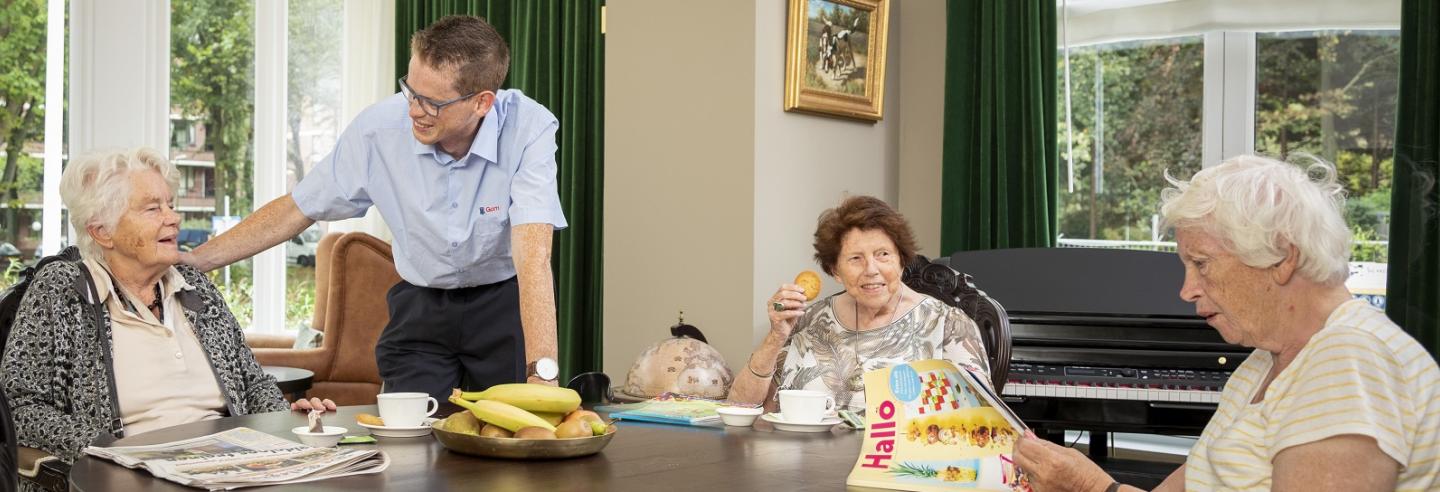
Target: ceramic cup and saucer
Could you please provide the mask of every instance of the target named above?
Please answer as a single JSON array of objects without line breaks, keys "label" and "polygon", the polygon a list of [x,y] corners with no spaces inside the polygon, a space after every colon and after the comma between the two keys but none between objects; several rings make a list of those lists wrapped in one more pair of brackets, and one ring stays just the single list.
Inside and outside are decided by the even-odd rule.
[{"label": "ceramic cup and saucer", "polygon": [[791,422],[783,419],[783,414],[779,413],[768,413],[761,416],[761,419],[769,423],[777,430],[793,432],[827,432],[835,425],[842,423],[842,421],[838,416],[830,415],[825,416],[822,420],[815,422]]},{"label": "ceramic cup and saucer", "polygon": [[357,422],[357,424],[369,430],[371,434],[377,437],[402,438],[419,437],[425,436],[430,434],[432,430],[432,424],[439,420],[434,418],[426,418],[421,425],[417,426],[400,427],[396,426],[380,426],[372,425],[361,422]]},{"label": "ceramic cup and saucer", "polygon": [[834,398],[824,392],[807,390],[782,390],[777,393],[781,412],[764,414],[760,417],[778,430],[794,432],[827,432],[835,425],[843,422],[835,413],[836,409]]},{"label": "ceramic cup and saucer", "polygon": [[387,425],[379,426],[357,421],[357,424],[370,430],[371,434],[378,437],[403,438],[426,436],[432,432],[431,425],[439,419],[429,417],[438,410],[438,401],[426,393],[412,392],[402,393],[382,393],[377,396],[377,405],[381,420]]}]

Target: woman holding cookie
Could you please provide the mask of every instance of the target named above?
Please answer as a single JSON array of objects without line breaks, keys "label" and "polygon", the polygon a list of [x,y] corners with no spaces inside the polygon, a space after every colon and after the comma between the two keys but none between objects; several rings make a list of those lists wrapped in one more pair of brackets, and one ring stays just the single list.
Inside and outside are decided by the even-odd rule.
[{"label": "woman holding cookie", "polygon": [[787,389],[819,390],[832,395],[838,407],[861,412],[864,408],[863,373],[908,361],[942,358],[988,376],[988,366],[977,326],[962,311],[911,289],[901,282],[903,267],[915,256],[916,244],[907,221],[886,203],[874,197],[856,196],[821,214],[814,237],[815,259],[824,271],[842,284],[844,291],[807,305],[819,295],[820,277],[812,271],[802,272],[793,283],[782,285],[765,303],[771,330],[747,360],[747,370],[739,372],[728,397],[732,402],[765,403],[767,410],[776,410],[776,391]]}]

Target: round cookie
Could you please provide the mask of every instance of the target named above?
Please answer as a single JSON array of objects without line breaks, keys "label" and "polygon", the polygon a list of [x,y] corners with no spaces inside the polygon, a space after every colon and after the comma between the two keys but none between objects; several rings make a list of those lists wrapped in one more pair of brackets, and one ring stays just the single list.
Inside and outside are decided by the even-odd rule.
[{"label": "round cookie", "polygon": [[816,272],[809,270],[802,271],[795,279],[794,283],[800,286],[804,289],[805,299],[808,302],[814,300],[819,294],[821,287],[821,280],[819,276]]}]

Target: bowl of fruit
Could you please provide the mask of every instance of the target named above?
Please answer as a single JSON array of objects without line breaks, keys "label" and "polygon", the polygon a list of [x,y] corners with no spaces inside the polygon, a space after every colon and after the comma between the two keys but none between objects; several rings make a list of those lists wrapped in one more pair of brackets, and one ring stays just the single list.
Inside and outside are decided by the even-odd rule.
[{"label": "bowl of fruit", "polygon": [[607,423],[594,412],[580,409],[580,396],[574,390],[544,385],[520,383],[497,385],[482,392],[463,392],[454,390],[449,400],[464,409],[432,424],[434,437],[446,448],[459,453],[494,458],[523,459],[558,459],[585,456],[597,453],[609,443],[618,428],[612,423]]}]

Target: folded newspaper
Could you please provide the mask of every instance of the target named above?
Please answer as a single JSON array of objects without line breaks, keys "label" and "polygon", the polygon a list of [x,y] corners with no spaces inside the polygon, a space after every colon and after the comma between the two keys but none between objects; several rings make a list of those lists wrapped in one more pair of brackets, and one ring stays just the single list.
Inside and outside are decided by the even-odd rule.
[{"label": "folded newspaper", "polygon": [[389,466],[389,459],[382,451],[371,449],[314,448],[244,427],[239,427],[215,434],[179,441],[146,446],[104,447],[91,446],[85,449],[86,454],[110,460],[127,467],[145,469],[156,477],[189,486],[211,490],[227,490],[236,488],[307,482],[337,477],[381,472]]}]

